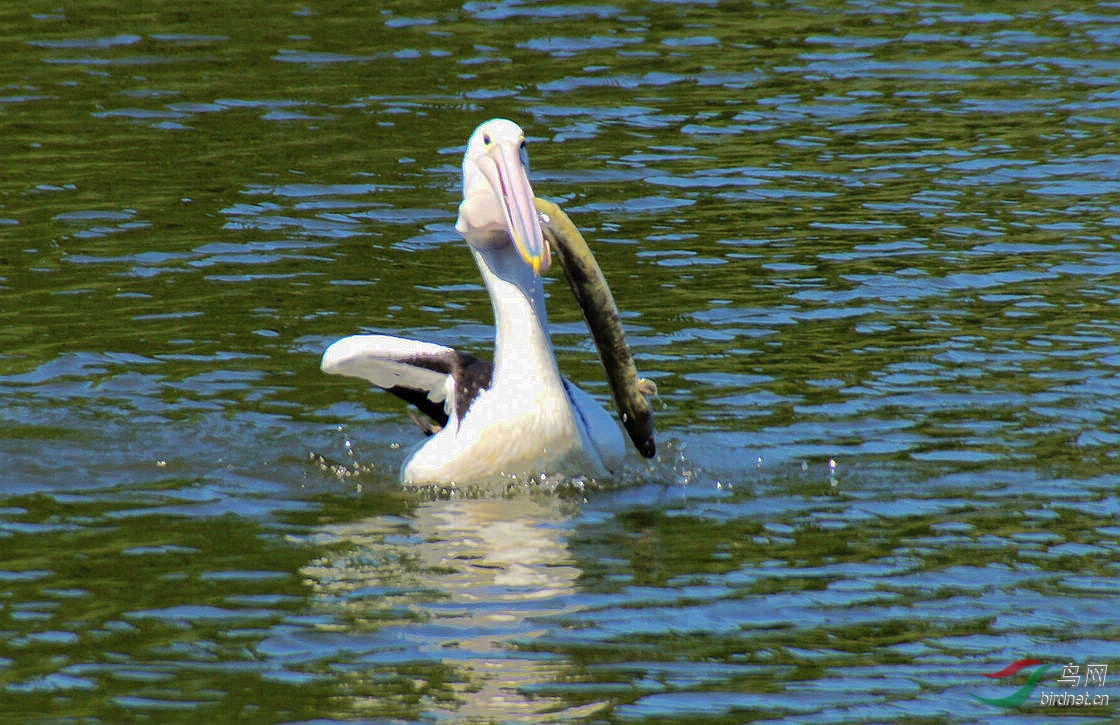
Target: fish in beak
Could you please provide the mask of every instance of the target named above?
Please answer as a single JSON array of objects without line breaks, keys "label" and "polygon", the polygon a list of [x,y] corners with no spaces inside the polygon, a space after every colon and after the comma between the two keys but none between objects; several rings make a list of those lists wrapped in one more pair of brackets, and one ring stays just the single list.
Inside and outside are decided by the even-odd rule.
[{"label": "fish in beak", "polygon": [[656,394],[656,386],[639,376],[623,330],[619,313],[605,278],[587,243],[575,225],[560,207],[543,199],[535,199],[535,208],[540,212],[544,234],[555,252],[591,332],[608,379],[620,418],[635,447],[643,457],[652,458],[656,453],[652,410],[646,393]]}]

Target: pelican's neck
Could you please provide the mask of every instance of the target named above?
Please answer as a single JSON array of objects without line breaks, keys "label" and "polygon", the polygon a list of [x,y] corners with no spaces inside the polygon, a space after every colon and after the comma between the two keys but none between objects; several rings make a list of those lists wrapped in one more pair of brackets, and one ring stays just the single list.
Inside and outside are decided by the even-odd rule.
[{"label": "pelican's neck", "polygon": [[524,384],[539,389],[543,386],[560,388],[560,375],[547,330],[547,319],[541,278],[521,259],[513,245],[509,244],[483,250],[471,249],[484,279],[494,310],[496,335],[495,340],[493,388],[520,387]]}]

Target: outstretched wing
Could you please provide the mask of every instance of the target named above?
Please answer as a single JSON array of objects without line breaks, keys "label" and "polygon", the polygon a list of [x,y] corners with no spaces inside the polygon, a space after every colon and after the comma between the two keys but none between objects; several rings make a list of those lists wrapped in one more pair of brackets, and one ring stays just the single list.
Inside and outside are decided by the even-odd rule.
[{"label": "outstretched wing", "polygon": [[360,378],[405,400],[442,426],[446,426],[450,419],[460,421],[480,391],[489,388],[492,378],[492,364],[472,355],[436,344],[383,335],[356,335],[341,339],[328,347],[323,356],[321,368],[325,373]]}]

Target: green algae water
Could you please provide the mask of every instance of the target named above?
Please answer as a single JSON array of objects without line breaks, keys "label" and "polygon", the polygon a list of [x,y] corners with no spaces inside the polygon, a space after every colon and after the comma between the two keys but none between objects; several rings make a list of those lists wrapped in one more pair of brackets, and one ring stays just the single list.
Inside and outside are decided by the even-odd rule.
[{"label": "green algae water", "polygon": [[[169,4],[27,3],[0,12],[0,721],[18,723],[533,723],[1114,721],[1120,696],[1110,679],[1078,690],[1115,703],[1053,708],[1066,664],[1119,666],[1120,489],[1120,7],[1115,3],[720,3],[716,2]],[[461,152],[471,130],[498,115],[526,128],[536,193],[560,203],[589,239],[616,296],[640,372],[656,382],[659,456],[599,488],[527,486],[501,494],[450,497],[399,489],[396,470],[419,435],[395,398],[318,372],[328,342],[359,331],[406,335],[489,354],[490,304],[455,224]],[[547,280],[554,343],[564,373],[607,404],[610,392],[564,280]],[[1027,658],[1054,665],[1019,706],[992,706],[1026,684],[1031,669],[999,680],[983,676]]]}]

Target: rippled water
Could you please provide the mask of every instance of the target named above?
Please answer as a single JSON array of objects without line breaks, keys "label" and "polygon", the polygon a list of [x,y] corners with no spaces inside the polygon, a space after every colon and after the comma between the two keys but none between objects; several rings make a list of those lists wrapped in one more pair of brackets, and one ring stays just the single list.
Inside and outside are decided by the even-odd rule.
[{"label": "rippled water", "polygon": [[[27,3],[1,13],[0,354],[0,718],[7,722],[836,722],[1111,721],[1118,706],[1046,708],[1038,694],[1059,691],[1056,667],[1025,704],[1003,710],[972,698],[1009,696],[1027,677],[983,678],[1018,659],[1120,666],[1118,621],[1120,433],[1120,5],[830,2],[740,6],[714,3],[537,4],[510,2],[189,6]],[[502,114],[529,132],[537,193],[559,201],[592,241],[624,314],[641,372],[657,382],[660,456],[598,489],[449,498],[398,489],[396,471],[416,432],[396,401],[317,371],[323,346],[354,331],[389,331],[485,352],[491,341],[489,302],[454,225],[461,147],[478,122]],[[605,382],[563,281],[548,280],[554,341],[567,374],[605,400]]]}]

